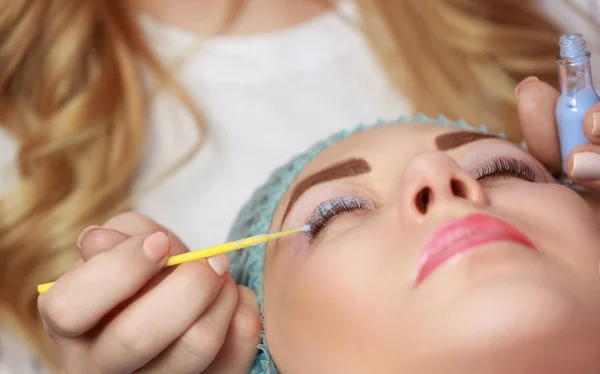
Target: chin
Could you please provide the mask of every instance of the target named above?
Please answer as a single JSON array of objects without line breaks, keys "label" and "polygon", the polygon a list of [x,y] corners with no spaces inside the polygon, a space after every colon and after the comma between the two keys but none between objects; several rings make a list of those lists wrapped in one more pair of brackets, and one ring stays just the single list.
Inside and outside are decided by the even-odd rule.
[{"label": "chin", "polygon": [[596,302],[585,298],[557,280],[538,278],[515,277],[509,281],[501,280],[487,282],[469,293],[451,313],[455,317],[449,318],[447,341],[451,342],[444,354],[450,361],[455,360],[463,372],[509,374],[552,374],[557,373],[600,374],[600,314]]}]

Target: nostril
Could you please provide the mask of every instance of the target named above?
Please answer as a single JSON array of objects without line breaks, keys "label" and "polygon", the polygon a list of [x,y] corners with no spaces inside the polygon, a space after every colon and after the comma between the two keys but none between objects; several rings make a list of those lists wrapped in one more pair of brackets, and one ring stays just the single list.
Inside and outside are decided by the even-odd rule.
[{"label": "nostril", "polygon": [[425,214],[427,211],[429,205],[432,198],[432,191],[429,187],[425,187],[416,195],[415,202],[416,206],[420,213]]},{"label": "nostril", "polygon": [[451,186],[452,194],[457,197],[463,198],[467,198],[467,187],[463,181],[455,179],[451,179]]}]

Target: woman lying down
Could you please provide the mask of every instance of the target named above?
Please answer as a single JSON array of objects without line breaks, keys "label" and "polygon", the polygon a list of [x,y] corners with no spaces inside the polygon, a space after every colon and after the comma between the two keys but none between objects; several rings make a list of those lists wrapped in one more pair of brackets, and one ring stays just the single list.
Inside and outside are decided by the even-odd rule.
[{"label": "woman lying down", "polygon": [[[78,241],[84,261],[61,277],[38,301],[41,315],[58,348],[65,373],[129,373],[290,374],[600,374],[600,236],[594,211],[576,192],[558,183],[533,157],[514,144],[461,123],[419,118],[334,135],[278,170],[243,209],[230,235],[232,240],[257,234],[310,226],[310,231],[232,254],[229,267],[237,283],[227,273],[229,258],[223,255],[162,270],[168,253],[180,253],[186,249],[174,236],[167,237],[156,224],[130,214],[117,216],[103,225],[84,230]],[[263,314],[260,325],[256,299]]]},{"label": "woman lying down", "polygon": [[232,255],[232,269],[237,281],[256,291],[263,315],[264,337],[251,373],[402,373],[435,374],[498,373],[509,374],[600,373],[600,237],[594,213],[577,193],[559,184],[532,156],[513,144],[462,123],[421,119],[375,127],[334,135],[276,172],[241,212],[230,239],[310,225],[310,231]]}]

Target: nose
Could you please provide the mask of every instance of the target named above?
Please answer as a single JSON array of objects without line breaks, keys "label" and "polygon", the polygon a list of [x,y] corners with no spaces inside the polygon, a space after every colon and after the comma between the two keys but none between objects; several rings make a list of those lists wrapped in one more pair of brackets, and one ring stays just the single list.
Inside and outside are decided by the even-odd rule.
[{"label": "nose", "polygon": [[420,222],[437,206],[454,202],[460,202],[482,207],[488,205],[488,197],[485,191],[469,172],[463,169],[449,156],[442,152],[425,152],[416,156],[409,161],[404,171],[402,178],[401,192],[403,196],[401,198],[403,216],[410,221]]}]

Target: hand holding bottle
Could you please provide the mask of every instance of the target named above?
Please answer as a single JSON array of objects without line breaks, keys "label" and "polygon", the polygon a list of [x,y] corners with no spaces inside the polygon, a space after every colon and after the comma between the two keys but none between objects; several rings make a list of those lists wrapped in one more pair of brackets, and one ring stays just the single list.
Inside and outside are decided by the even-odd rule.
[{"label": "hand holding bottle", "polygon": [[[530,77],[521,82],[516,89],[517,103],[521,125],[529,151],[550,169],[555,175],[568,183],[583,186],[593,190],[600,190],[600,99],[593,85],[591,62],[591,55],[587,48],[582,34],[564,34],[559,39],[560,52],[557,59],[560,93],[534,77]],[[596,203],[600,204],[600,199],[596,198]]]},{"label": "hand holding bottle", "polygon": [[583,116],[582,127],[587,143],[577,145],[566,155],[564,170],[561,158],[561,151],[555,110],[560,96],[559,92],[548,84],[533,77],[528,77],[520,83],[516,90],[519,118],[528,150],[556,176],[564,172],[573,182],[600,193],[600,103],[592,104]]}]

